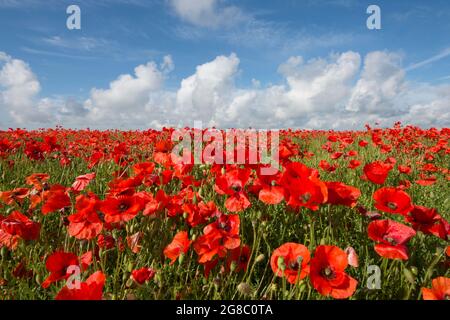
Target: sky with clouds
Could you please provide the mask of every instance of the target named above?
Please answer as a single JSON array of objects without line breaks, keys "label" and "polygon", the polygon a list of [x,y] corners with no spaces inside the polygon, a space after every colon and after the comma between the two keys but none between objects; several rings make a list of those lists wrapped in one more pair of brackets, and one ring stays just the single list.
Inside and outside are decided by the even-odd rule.
[{"label": "sky with clouds", "polygon": [[[396,121],[427,127],[450,127],[450,2],[446,0],[419,1],[413,0],[381,1],[349,0],[240,0],[94,0],[76,1],[54,0],[0,0],[0,130],[11,127],[34,128],[48,127],[141,129],[165,126],[194,126],[194,121],[202,121],[204,126],[228,127],[334,129],[362,129],[367,122],[388,126]],[[66,7],[76,3],[81,9],[81,30],[68,30],[66,26]],[[371,3],[381,7],[381,30],[368,30],[366,9]]]}]

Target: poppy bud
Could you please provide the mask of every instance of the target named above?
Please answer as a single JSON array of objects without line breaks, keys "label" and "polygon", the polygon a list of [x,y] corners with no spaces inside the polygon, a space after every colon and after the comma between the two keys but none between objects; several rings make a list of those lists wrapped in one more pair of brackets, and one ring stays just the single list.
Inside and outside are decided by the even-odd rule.
[{"label": "poppy bud", "polygon": [[256,257],[255,262],[256,263],[258,263],[264,260],[265,259],[265,255],[264,254],[260,254]]},{"label": "poppy bud", "polygon": [[230,271],[232,272],[236,269],[237,265],[238,264],[234,261],[232,261],[230,267]]},{"label": "poppy bud", "polygon": [[283,271],[285,271],[286,267],[285,263],[284,262],[284,258],[282,257],[278,257],[277,264],[278,268],[282,270]]},{"label": "poppy bud", "polygon": [[130,272],[133,270],[133,263],[130,261],[127,266],[127,271]]},{"label": "poppy bud", "polygon": [[416,277],[418,275],[418,271],[417,267],[413,266],[411,267],[411,271]]},{"label": "poppy bud", "polygon": [[130,277],[127,281],[126,283],[126,287],[129,288],[131,288],[135,286],[136,282]]},{"label": "poppy bud", "polygon": [[6,261],[7,257],[8,251],[6,247],[7,246],[5,246],[1,248],[1,255],[2,259],[5,259]]},{"label": "poppy bud", "polygon": [[185,211],[183,214],[183,219],[187,219],[188,217],[188,215]]},{"label": "poppy bud", "polygon": [[407,268],[404,268],[403,271],[405,277],[411,284],[415,284],[415,278],[411,271]]},{"label": "poppy bud", "polygon": [[39,274],[36,274],[35,280],[38,285],[40,286],[41,284],[41,279]]},{"label": "poppy bud", "polygon": [[184,253],[181,253],[178,258],[178,261],[180,265],[183,263],[185,257]]},{"label": "poppy bud", "polygon": [[155,278],[154,277],[156,284],[157,282],[158,287],[161,288],[162,286],[162,279],[163,281],[162,277],[161,272],[157,272],[159,273],[156,273]]}]

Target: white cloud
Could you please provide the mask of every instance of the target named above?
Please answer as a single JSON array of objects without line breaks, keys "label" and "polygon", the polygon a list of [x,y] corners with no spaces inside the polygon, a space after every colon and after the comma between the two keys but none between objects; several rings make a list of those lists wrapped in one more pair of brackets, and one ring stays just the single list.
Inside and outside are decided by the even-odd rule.
[{"label": "white cloud", "polygon": [[0,71],[0,95],[0,107],[5,109],[5,110],[17,123],[22,124],[28,120],[36,117],[41,118],[42,116],[38,109],[34,108],[35,102],[35,96],[40,92],[40,84],[35,75],[31,70],[28,64],[21,60],[12,58],[5,53],[0,52],[0,62],[4,63]]},{"label": "white cloud", "polygon": [[206,121],[214,121],[215,111],[227,105],[228,99],[234,90],[233,79],[238,70],[239,60],[235,54],[232,54],[228,57],[224,56],[220,56],[210,62],[204,64],[197,67],[196,73],[182,81],[176,96],[177,113],[189,115],[191,119],[196,119]]},{"label": "white cloud", "polygon": [[396,100],[403,92],[406,88],[405,81],[405,73],[401,68],[401,58],[398,54],[376,51],[368,54],[365,59],[364,68],[361,76],[353,90],[350,100],[346,108],[347,111],[356,112],[361,112],[369,114],[381,114],[385,116],[395,115],[401,113],[402,109],[395,106]]},{"label": "white cloud", "polygon": [[249,88],[239,88],[235,81],[240,72],[240,61],[236,54],[219,56],[208,62],[197,66],[195,72],[181,81],[177,89],[171,90],[164,88],[164,79],[175,68],[171,56],[165,56],[159,64],[153,61],[137,66],[132,74],[120,75],[104,89],[93,88],[88,99],[79,101],[74,98],[54,97],[39,97],[40,84],[30,67],[24,62],[0,52],[0,62],[4,65],[0,70],[0,114],[8,114],[12,120],[3,120],[2,126],[18,125],[27,127],[63,125],[67,127],[118,128],[146,128],[166,125],[185,126],[194,126],[194,121],[202,120],[204,126],[229,127],[280,128],[284,127],[316,129],[361,129],[367,123],[380,122],[384,125],[390,125],[397,121],[429,127],[450,125],[450,85],[435,85],[424,83],[413,83],[406,80],[400,56],[394,53],[377,51],[368,53],[362,65],[360,53],[350,51],[339,54],[333,53],[327,57],[307,60],[300,56],[293,56],[279,66],[278,70],[285,80],[281,83],[264,87],[254,78]]},{"label": "white cloud", "polygon": [[134,75],[126,74],[121,75],[115,80],[111,82],[108,89],[102,89],[92,88],[89,100],[84,101],[85,108],[89,110],[88,116],[91,121],[96,122],[100,122],[113,121],[117,119],[122,123],[127,124],[132,124],[134,120],[141,124],[143,119],[144,107],[149,100],[149,94],[160,90],[164,81],[164,75],[167,70],[173,69],[173,63],[170,57],[165,57],[160,70],[155,62],[148,62],[147,64],[137,66],[134,70]]},{"label": "white cloud", "polygon": [[210,27],[215,28],[221,26],[230,26],[244,18],[243,12],[238,8],[234,6],[221,6],[218,0],[170,0],[170,4],[175,13],[183,20],[196,26],[205,27]]},{"label": "white cloud", "polygon": [[50,37],[44,38],[41,41],[52,46],[67,49],[74,50],[87,51],[91,51],[97,49],[106,49],[110,48],[112,44],[107,40],[99,38],[87,37],[83,37],[63,38],[59,36],[54,36]]}]

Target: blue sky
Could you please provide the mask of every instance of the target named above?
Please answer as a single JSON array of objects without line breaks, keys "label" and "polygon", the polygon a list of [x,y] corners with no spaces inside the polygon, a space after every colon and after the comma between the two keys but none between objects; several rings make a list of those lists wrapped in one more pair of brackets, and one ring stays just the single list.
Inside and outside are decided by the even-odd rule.
[{"label": "blue sky", "polygon": [[[401,95],[405,105],[413,106],[438,103],[441,109],[446,107],[441,104],[442,96],[446,97],[450,76],[450,2],[445,0],[419,1],[404,0],[388,1],[324,0],[241,1],[223,0],[174,0],[148,1],[134,0],[70,1],[0,0],[0,51],[9,57],[3,64],[15,59],[23,62],[40,89],[30,95],[30,103],[38,105],[44,99],[51,99],[51,111],[58,113],[57,103],[63,103],[67,109],[67,100],[76,101],[88,114],[95,106],[92,89],[107,90],[112,82],[124,73],[133,76],[134,68],[154,60],[164,78],[164,85],[155,87],[142,85],[153,95],[150,99],[160,106],[171,99],[166,108],[183,108],[179,103],[183,80],[196,75],[196,68],[209,62],[220,64],[216,59],[221,56],[228,58],[234,53],[238,60],[237,66],[228,74],[206,93],[216,96],[226,92],[239,100],[221,101],[216,107],[215,121],[222,117],[221,112],[228,112],[232,105],[250,95],[252,100],[247,109],[258,110],[257,101],[265,98],[254,95],[270,95],[283,85],[288,99],[303,93],[294,90],[308,90],[296,80],[318,79],[317,74],[306,79],[301,72],[307,73],[321,66],[314,64],[314,59],[326,59],[323,69],[332,66],[338,58],[329,57],[355,51],[360,57],[360,65],[349,78],[349,96],[330,102],[339,105],[348,104],[352,96],[356,99],[355,87],[364,72],[365,60],[372,52],[383,52],[403,74],[399,88],[407,84],[408,95],[401,89],[393,95],[377,87],[386,97],[377,100],[391,99],[387,102],[397,106]],[[74,126],[61,115],[48,123],[36,123],[13,116],[4,98],[1,125],[50,126],[59,122]],[[279,106],[280,120],[267,126],[303,126],[320,127],[328,124],[284,121],[287,110],[298,108],[308,112],[311,108],[301,104],[302,98],[287,106]],[[382,30],[369,30],[366,26],[366,9],[371,3],[381,7]],[[81,30],[67,30],[66,25],[66,7],[76,3],[81,9]],[[293,57],[302,57],[302,63],[287,68],[299,68],[297,75],[280,72],[280,66]],[[400,112],[377,114],[390,121],[395,115],[412,119]],[[173,65],[166,73],[160,65],[168,55]],[[224,126],[233,126],[236,115],[228,119]],[[178,113],[167,116],[172,122],[184,113]],[[324,94],[312,95],[305,95],[315,101]],[[152,110],[146,99],[142,106],[147,111]],[[150,126],[154,118],[136,127]],[[31,112],[37,108],[27,105],[24,110]],[[346,107],[345,111],[354,111],[362,108]],[[421,88],[420,97],[416,97],[417,88]],[[237,124],[252,125],[248,120]],[[432,120],[423,125],[436,125]],[[8,90],[8,85],[3,84],[3,90]],[[266,126],[265,122],[259,122],[259,126]],[[333,113],[340,106],[333,106]],[[378,109],[389,108],[385,104]],[[155,119],[160,123],[167,119]],[[126,120],[124,126],[133,121]],[[90,98],[94,103],[86,103]],[[195,102],[188,107],[196,107]]]}]

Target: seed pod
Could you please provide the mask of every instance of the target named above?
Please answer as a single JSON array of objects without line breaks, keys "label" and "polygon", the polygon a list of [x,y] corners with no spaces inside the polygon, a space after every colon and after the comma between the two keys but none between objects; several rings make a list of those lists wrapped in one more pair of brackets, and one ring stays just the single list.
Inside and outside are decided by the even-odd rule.
[{"label": "seed pod", "polygon": [[417,267],[413,266],[411,267],[411,271],[416,277],[418,275],[418,271]]},{"label": "seed pod", "polygon": [[237,288],[238,292],[242,294],[243,295],[247,296],[251,296],[253,294],[253,290],[251,286],[248,284],[243,282],[239,284]]},{"label": "seed pod", "polygon": [[415,283],[415,278],[411,271],[407,268],[405,268],[404,267],[403,272],[405,276],[405,277],[408,281],[409,282],[414,285]]}]

